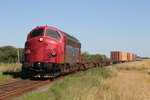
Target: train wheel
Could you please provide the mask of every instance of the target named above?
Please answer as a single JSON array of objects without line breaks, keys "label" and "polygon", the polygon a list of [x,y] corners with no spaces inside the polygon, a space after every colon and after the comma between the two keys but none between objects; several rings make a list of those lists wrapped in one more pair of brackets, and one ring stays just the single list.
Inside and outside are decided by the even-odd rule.
[{"label": "train wheel", "polygon": [[28,62],[24,62],[22,66],[22,72],[28,72],[28,66],[29,66]]}]

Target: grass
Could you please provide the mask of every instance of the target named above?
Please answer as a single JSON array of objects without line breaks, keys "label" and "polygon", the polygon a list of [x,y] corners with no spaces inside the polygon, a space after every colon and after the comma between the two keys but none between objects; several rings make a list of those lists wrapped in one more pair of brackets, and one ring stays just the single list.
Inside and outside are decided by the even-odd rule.
[{"label": "grass", "polygon": [[126,63],[124,63],[111,66],[114,67],[119,70],[131,70],[144,71],[150,71],[150,60],[142,60],[144,61],[140,61],[136,62],[138,61]]},{"label": "grass", "polygon": [[145,60],[143,61],[126,63],[114,65],[102,68],[101,67],[93,68],[81,73],[74,76],[70,76],[63,79],[57,81],[46,87],[46,90],[42,91],[36,91],[28,93],[26,96],[20,98],[26,100],[149,100],[150,98],[150,75],[148,74],[150,66],[150,60]]},{"label": "grass", "polygon": [[102,93],[103,91],[107,91],[108,87],[104,84],[103,85],[102,80],[104,80],[116,76],[111,71],[106,68],[100,68],[97,67],[81,73],[77,75],[73,76],[66,77],[65,79],[61,80],[60,80],[54,84],[47,90],[42,92],[32,93],[32,94],[27,96],[22,99],[26,100],[94,100],[100,98],[104,98]]},{"label": "grass", "polygon": [[[18,63],[14,64],[16,63],[0,63],[0,84],[11,81],[16,80],[13,76],[12,74],[8,74],[8,73],[19,72],[21,71],[21,64],[16,64]],[[5,74],[4,75],[4,73],[5,73]],[[6,75],[6,73],[7,73],[7,74]]]},{"label": "grass", "polygon": [[[149,60],[145,60],[137,62],[124,63],[111,66],[109,66],[110,70],[113,69],[117,72],[117,77],[116,77],[112,79],[107,79],[103,81],[105,85],[108,85],[110,87],[107,92],[107,94],[112,96],[115,97],[115,100],[149,100],[150,98],[150,77],[149,73],[150,65],[150,58]],[[113,91],[115,94],[114,96],[112,93]]]}]

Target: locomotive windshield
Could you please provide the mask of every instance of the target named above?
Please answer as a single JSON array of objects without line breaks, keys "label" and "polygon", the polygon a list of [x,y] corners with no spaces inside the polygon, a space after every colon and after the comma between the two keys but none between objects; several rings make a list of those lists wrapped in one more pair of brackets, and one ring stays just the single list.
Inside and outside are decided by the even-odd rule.
[{"label": "locomotive windshield", "polygon": [[54,38],[58,40],[61,40],[61,37],[57,31],[51,29],[47,29],[46,32],[46,36]]},{"label": "locomotive windshield", "polygon": [[32,38],[40,36],[44,35],[43,34],[43,29],[37,29],[39,30],[35,30],[30,34],[29,39]]}]

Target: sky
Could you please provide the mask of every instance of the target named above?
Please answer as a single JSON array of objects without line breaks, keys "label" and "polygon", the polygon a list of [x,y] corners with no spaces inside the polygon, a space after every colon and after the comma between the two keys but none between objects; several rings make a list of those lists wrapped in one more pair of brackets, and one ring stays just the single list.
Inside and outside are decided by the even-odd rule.
[{"label": "sky", "polygon": [[104,54],[109,57],[111,51],[116,51],[129,52],[134,53],[142,57],[150,57],[150,45],[149,47],[150,41],[150,0],[1,0],[0,3],[0,38],[0,46],[4,46],[9,45],[19,48],[24,48],[24,44],[28,33],[37,26],[43,26],[48,25],[59,29],[77,38],[81,42],[82,46],[82,52],[86,51],[92,54]]}]

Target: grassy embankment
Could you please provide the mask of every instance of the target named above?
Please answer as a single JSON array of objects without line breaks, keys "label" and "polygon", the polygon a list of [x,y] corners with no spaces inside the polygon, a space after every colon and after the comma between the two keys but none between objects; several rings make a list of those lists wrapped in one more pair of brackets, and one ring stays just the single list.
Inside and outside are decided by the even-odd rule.
[{"label": "grassy embankment", "polygon": [[19,64],[15,63],[17,64],[13,63],[8,64],[10,63],[0,63],[0,84],[3,83],[15,80],[17,79],[13,77],[16,76],[21,70],[21,64]]},{"label": "grassy embankment", "polygon": [[23,99],[28,100],[92,100],[92,98],[98,99],[103,97],[103,94],[101,94],[109,88],[109,87],[102,83],[102,80],[116,76],[110,71],[105,68],[100,68],[97,67],[81,73],[77,75],[73,76],[65,77],[67,78],[59,80],[52,85],[51,86],[48,90],[37,93],[33,93],[33,94],[28,96]]},{"label": "grassy embankment", "polygon": [[49,87],[50,88],[43,91],[35,91],[26,95],[26,96],[21,98],[21,99],[28,100],[149,100],[150,98],[150,69],[150,60],[144,60],[144,61],[119,64],[110,66],[103,68],[94,68],[86,71],[74,76],[70,76],[63,79],[59,80],[53,84],[50,85]]}]

